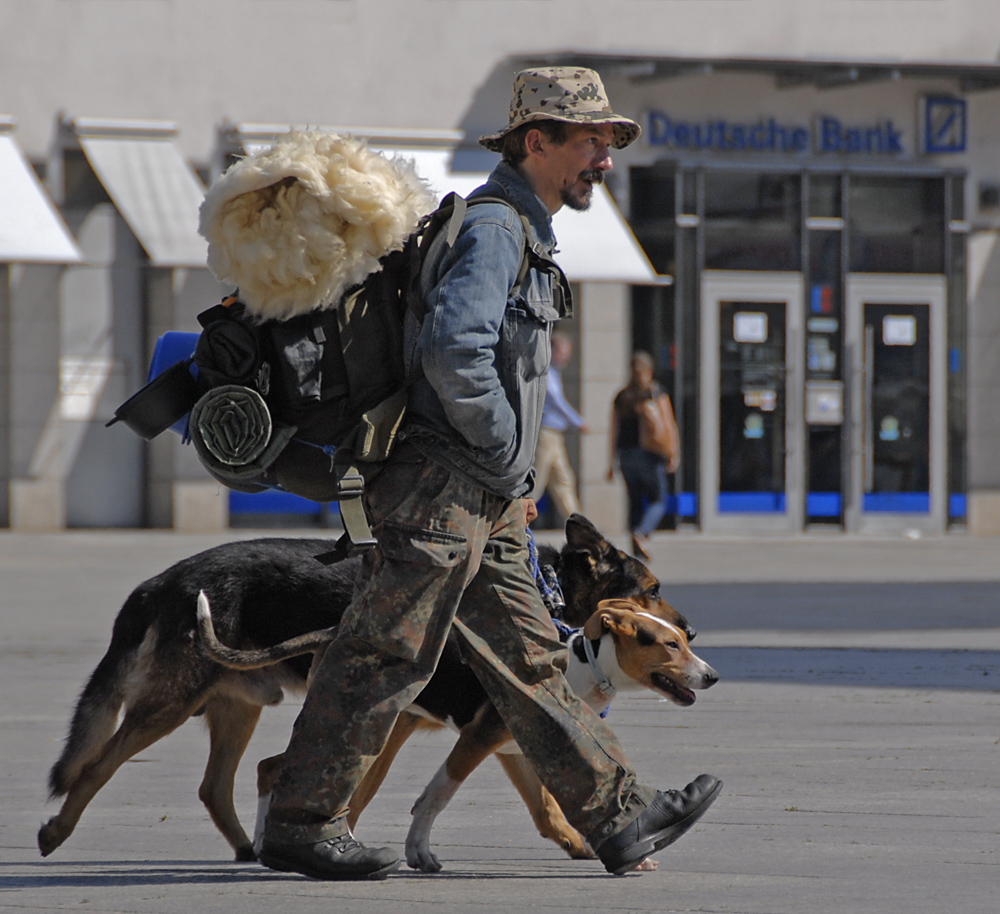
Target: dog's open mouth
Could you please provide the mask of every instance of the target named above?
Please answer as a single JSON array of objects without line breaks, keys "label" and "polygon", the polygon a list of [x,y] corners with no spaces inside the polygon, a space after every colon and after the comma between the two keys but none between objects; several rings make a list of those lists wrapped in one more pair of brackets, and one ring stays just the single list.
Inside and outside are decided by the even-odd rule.
[{"label": "dog's open mouth", "polygon": [[681,686],[663,674],[655,672],[651,674],[651,682],[655,688],[676,703],[683,706],[689,706],[695,704],[696,698],[694,691]]}]

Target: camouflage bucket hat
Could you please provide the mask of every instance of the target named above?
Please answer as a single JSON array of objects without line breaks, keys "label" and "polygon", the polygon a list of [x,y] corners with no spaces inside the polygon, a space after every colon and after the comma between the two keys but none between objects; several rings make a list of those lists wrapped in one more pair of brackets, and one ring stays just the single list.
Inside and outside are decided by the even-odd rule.
[{"label": "camouflage bucket hat", "polygon": [[490,151],[501,152],[505,135],[523,124],[539,120],[554,120],[571,123],[610,124],[615,129],[612,144],[617,149],[625,148],[642,133],[639,124],[632,120],[615,114],[611,109],[601,79],[594,70],[578,67],[548,67],[520,71],[515,78],[508,125],[496,133],[481,137],[478,142]]}]

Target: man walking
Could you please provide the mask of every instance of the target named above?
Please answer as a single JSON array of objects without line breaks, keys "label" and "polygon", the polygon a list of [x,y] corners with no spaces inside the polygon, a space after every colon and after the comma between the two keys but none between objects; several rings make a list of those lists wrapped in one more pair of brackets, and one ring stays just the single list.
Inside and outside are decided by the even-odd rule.
[{"label": "man walking", "polygon": [[563,520],[581,510],[576,488],[576,480],[566,449],[565,432],[571,426],[586,434],[588,430],[582,418],[565,398],[562,383],[562,372],[572,357],[573,345],[568,335],[554,331],[551,341],[551,359],[548,373],[546,394],[534,464],[536,477],[532,498],[537,502],[548,492]]},{"label": "man walking", "polygon": [[[597,73],[582,68],[562,67],[523,71],[516,76],[508,126],[479,141],[504,159],[476,193],[503,199],[471,205],[453,245],[441,235],[431,247],[420,280],[428,313],[413,343],[423,373],[411,390],[407,421],[395,451],[367,480],[366,507],[379,543],[365,558],[352,603],[315,674],[295,726],[273,794],[260,857],[266,866],[325,879],[382,879],[399,865],[392,849],[367,847],[355,839],[346,823],[347,803],[371,762],[379,754],[396,718],[430,679],[449,631],[454,630],[474,671],[540,778],[610,872],[625,873],[688,830],[716,798],[722,782],[704,774],[682,790],[660,792],[639,783],[612,731],[572,693],[564,677],[565,653],[530,573],[524,510],[544,399],[552,322],[569,311],[548,256],[555,246],[550,216],[564,205],[583,210],[611,164],[609,149],[625,147],[639,135],[639,125],[612,112]],[[527,272],[520,271],[525,242],[533,252]]]}]

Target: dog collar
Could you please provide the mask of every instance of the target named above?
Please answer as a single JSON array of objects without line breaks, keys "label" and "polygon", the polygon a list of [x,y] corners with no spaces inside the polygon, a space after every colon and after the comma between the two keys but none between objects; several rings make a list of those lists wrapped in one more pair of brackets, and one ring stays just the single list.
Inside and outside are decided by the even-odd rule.
[{"label": "dog collar", "polygon": [[596,661],[596,657],[591,640],[581,634],[586,658],[589,666],[597,682],[597,686],[601,692],[606,698],[610,699],[616,694],[616,690],[612,683],[608,679]]}]

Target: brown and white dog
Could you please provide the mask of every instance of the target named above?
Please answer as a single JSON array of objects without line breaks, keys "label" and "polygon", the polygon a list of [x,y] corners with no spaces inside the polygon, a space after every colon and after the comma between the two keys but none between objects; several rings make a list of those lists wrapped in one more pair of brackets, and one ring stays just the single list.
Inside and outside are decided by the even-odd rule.
[{"label": "brown and white dog", "polygon": [[[632,599],[603,600],[581,630],[569,634],[567,678],[574,691],[598,713],[606,712],[616,692],[648,689],[685,708],[695,703],[695,690],[706,689],[718,682],[718,673],[690,650],[686,631],[677,624],[674,611],[660,612]],[[593,853],[583,837],[572,826],[516,746],[492,704],[485,700],[472,720],[459,729],[459,740],[412,809],[413,818],[406,842],[406,858],[410,867],[427,872],[441,871],[441,861],[429,848],[432,824],[469,775],[488,756],[495,753],[526,804],[541,835],[555,841],[573,857],[593,857]],[[336,634],[335,630],[318,631],[260,651],[239,651],[227,647],[215,637],[209,600],[201,593],[198,608],[200,633],[206,652],[222,665],[246,669],[277,662],[305,652],[320,651]],[[273,781],[280,766],[281,755],[263,761],[258,768],[259,803],[254,847],[258,850]],[[384,779],[389,766],[380,758],[369,771],[351,802],[352,825]],[[390,762],[405,738],[424,717],[443,727],[447,722],[416,708],[403,714],[386,747]]]},{"label": "brown and white dog", "polygon": [[[719,680],[716,671],[691,651],[686,633],[682,628],[627,599],[606,599],[582,629],[568,637],[569,659],[566,676],[573,690],[598,713],[607,711],[616,692],[649,689],[685,708],[695,703],[695,690],[708,689]],[[475,721],[461,730],[458,742],[411,810],[413,817],[404,848],[408,865],[425,872],[440,871],[441,863],[429,846],[432,824],[471,772],[488,753]],[[495,750],[504,769],[523,798],[540,833],[570,850],[571,856],[594,856],[583,837],[569,824],[554,798],[544,787],[516,744],[511,741]]]}]

